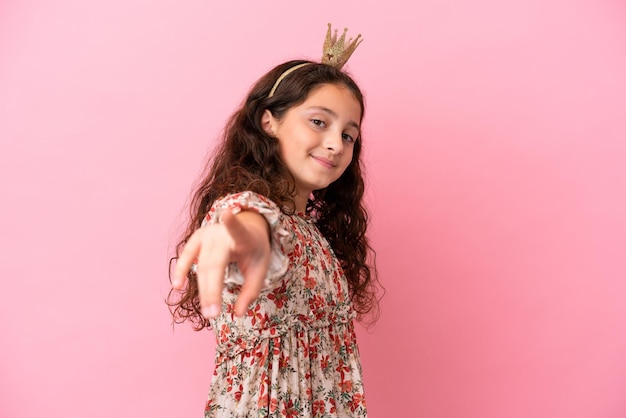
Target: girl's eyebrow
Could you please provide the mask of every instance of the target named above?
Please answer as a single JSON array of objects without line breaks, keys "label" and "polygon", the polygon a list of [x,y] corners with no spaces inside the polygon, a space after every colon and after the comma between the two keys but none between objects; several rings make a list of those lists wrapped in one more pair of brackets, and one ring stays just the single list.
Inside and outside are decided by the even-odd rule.
[{"label": "girl's eyebrow", "polygon": [[[319,110],[324,112],[335,118],[337,118],[337,114],[332,110],[328,108],[321,106],[312,106],[307,109],[309,110],[313,109],[314,110]],[[352,126],[358,130],[360,130],[360,125],[353,121],[348,121],[348,125]]]}]

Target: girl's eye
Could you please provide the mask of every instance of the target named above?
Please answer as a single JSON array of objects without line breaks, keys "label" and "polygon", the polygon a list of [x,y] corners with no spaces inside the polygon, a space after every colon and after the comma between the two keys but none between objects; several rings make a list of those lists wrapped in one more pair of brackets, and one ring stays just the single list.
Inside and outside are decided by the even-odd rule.
[{"label": "girl's eye", "polygon": [[315,125],[319,127],[325,127],[325,122],[319,119],[311,119],[311,122]]},{"label": "girl's eye", "polygon": [[351,135],[347,134],[344,133],[342,136],[344,141],[348,142],[349,143],[354,143],[355,141],[355,140]]}]

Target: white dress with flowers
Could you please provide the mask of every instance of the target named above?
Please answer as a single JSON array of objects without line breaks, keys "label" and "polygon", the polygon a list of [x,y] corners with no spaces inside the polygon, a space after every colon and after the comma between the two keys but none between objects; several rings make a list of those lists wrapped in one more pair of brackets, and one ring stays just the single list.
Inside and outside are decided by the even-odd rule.
[{"label": "white dress with flowers", "polygon": [[272,257],[265,287],[257,301],[252,304],[244,317],[238,318],[233,315],[233,307],[243,279],[236,266],[231,264],[226,274],[222,313],[211,322],[217,342],[215,368],[205,412],[205,418],[248,417],[279,417],[283,418],[310,417],[319,418],[367,416],[360,363],[353,322],[355,314],[351,304],[346,278],[334,253],[311,219],[301,215],[284,215],[273,202],[262,196],[251,192],[243,192],[225,197],[216,201],[205,219],[205,223],[215,222],[224,208],[253,210],[263,215],[271,226]]}]

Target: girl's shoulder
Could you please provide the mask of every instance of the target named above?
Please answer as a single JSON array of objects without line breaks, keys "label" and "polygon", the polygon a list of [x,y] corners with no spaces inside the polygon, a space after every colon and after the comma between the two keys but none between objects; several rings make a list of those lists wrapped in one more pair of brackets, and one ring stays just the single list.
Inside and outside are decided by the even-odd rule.
[{"label": "girl's shoulder", "polygon": [[250,191],[245,191],[241,192],[233,193],[221,197],[215,200],[209,210],[209,214],[213,214],[217,211],[229,208],[236,213],[240,212],[242,210],[252,210],[267,209],[276,210],[278,209],[278,205],[267,197],[258,193]]},{"label": "girl's shoulder", "polygon": [[258,193],[250,191],[244,191],[242,192],[232,193],[219,198],[214,201],[206,215],[203,224],[212,221],[219,220],[221,212],[226,209],[230,210],[235,214],[245,210],[249,210],[254,211],[262,215],[267,219],[271,226],[278,224],[281,219],[283,214],[278,205],[267,197]]}]

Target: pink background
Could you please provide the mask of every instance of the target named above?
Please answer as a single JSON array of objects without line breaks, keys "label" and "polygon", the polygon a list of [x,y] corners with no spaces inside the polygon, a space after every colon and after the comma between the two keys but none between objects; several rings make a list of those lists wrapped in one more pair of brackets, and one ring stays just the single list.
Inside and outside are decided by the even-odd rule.
[{"label": "pink background", "polygon": [[365,131],[373,241],[386,294],[377,326],[359,331],[371,417],[486,418],[622,418],[626,414],[626,5],[620,0],[577,0],[341,1],[197,1],[134,0],[84,1],[3,0],[0,5],[0,166],[1,173],[0,238],[3,272],[0,335],[0,416],[13,418],[57,417],[201,417],[212,369],[213,349],[211,332],[194,333],[186,325],[172,330],[163,300],[168,290],[167,262],[184,214],[184,205],[211,143],[252,82],[273,65],[294,57],[318,58],[327,21],[363,33],[365,40],[348,66],[365,91],[369,103]]}]

